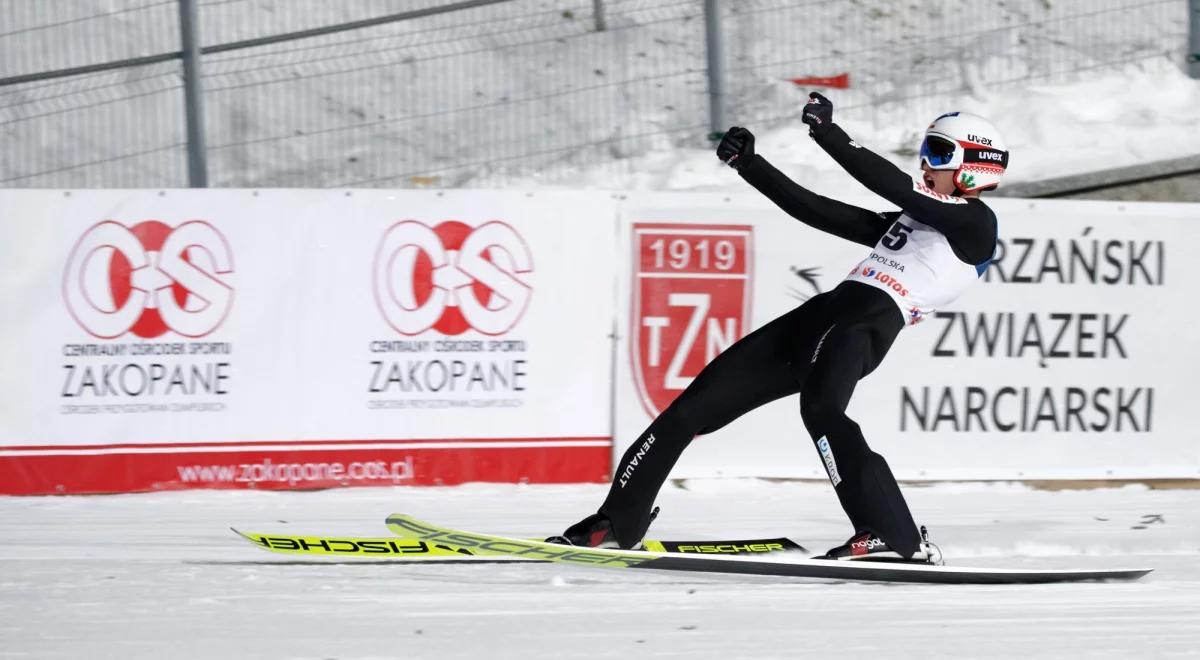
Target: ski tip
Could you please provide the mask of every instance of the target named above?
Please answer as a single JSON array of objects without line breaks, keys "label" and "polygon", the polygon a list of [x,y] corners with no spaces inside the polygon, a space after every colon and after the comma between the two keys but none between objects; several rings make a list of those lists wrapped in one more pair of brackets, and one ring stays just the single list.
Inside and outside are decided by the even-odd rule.
[{"label": "ski tip", "polygon": [[250,532],[244,532],[231,526],[228,528],[237,535],[247,541],[267,550],[273,550],[266,541],[264,535]]},{"label": "ski tip", "polygon": [[238,529],[231,526],[229,529],[245,540],[253,543],[267,549],[271,549],[265,539],[267,535],[261,533],[251,532],[246,532]]},{"label": "ski tip", "polygon": [[246,540],[253,542],[258,543],[255,533],[249,532],[245,532],[231,526],[228,528],[234,533],[240,537]]},{"label": "ski tip", "polygon": [[1086,578],[1082,581],[1108,582],[1129,581],[1137,581],[1151,573],[1156,569],[1150,568],[1138,568],[1134,569],[1110,569],[1097,571],[1094,577]]}]

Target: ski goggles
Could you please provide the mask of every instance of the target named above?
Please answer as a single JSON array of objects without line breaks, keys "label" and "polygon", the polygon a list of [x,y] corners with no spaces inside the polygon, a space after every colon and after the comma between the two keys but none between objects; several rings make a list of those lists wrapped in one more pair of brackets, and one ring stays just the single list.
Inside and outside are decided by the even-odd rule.
[{"label": "ski goggles", "polygon": [[938,135],[927,135],[920,146],[920,162],[928,164],[931,169],[955,169],[966,163],[986,164],[1002,170],[1007,168],[1008,160],[1008,152],[993,148],[985,147],[964,147],[952,140]]},{"label": "ski goggles", "polygon": [[935,135],[927,135],[920,146],[920,156],[921,162],[926,163],[932,168],[936,169],[958,166],[955,162],[955,157],[958,153],[960,148],[955,142]]}]

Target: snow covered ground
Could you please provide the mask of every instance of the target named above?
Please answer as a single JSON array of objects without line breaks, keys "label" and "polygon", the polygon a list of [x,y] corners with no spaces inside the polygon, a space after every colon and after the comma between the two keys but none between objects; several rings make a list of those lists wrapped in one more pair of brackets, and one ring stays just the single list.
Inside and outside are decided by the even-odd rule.
[{"label": "snow covered ground", "polygon": [[[229,524],[253,531],[387,536],[382,518],[399,510],[451,525],[519,536],[555,532],[597,506],[605,487],[474,485],[451,488],[350,489],[318,492],[188,492],[96,497],[2,498],[0,506],[0,658],[290,658],[741,657],[1052,658],[1196,657],[1200,646],[1200,491],[1129,488],[1046,492],[1008,484],[947,484],[908,490],[911,506],[954,565],[1077,567],[1151,566],[1158,570],[1140,582],[1020,586],[898,586],[530,565],[419,566],[368,562],[300,562],[261,551],[230,533]],[[815,550],[842,542],[848,531],[828,484],[713,480],[666,487],[660,497],[663,513],[651,532],[658,538],[788,534]]]}]

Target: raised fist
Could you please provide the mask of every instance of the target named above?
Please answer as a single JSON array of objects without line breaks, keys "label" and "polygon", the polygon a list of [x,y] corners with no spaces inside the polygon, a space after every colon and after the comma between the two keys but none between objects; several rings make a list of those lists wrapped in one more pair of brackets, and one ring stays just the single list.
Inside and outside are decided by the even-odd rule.
[{"label": "raised fist", "polygon": [[716,152],[719,159],[728,165],[737,169],[754,155],[754,135],[745,128],[735,126],[730,128],[725,134],[717,147]]},{"label": "raised fist", "polygon": [[810,135],[820,133],[832,126],[832,117],[833,107],[831,102],[818,92],[810,92],[808,103],[803,107],[802,122],[810,126]]}]

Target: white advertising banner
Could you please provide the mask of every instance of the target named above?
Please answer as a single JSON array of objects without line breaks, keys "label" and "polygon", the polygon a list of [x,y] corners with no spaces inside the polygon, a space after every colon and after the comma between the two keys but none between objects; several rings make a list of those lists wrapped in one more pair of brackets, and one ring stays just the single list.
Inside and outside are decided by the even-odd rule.
[{"label": "white advertising banner", "polygon": [[[901,479],[1163,478],[1200,476],[1200,434],[1194,429],[1189,381],[1200,368],[1200,336],[1188,330],[1198,322],[1189,247],[1200,240],[1200,212],[1195,205],[1000,200],[988,200],[999,216],[1001,246],[983,281],[950,307],[902,331],[882,365],[859,384],[848,412]],[[632,263],[621,282],[618,308],[627,315],[618,349],[616,450],[618,455],[721,348],[820,292],[830,290],[871,250],[807,228],[753,192],[743,195],[636,195],[622,207],[622,245]],[[672,476],[755,476],[824,478],[825,472],[801,422],[797,396],[756,409],[716,433],[696,438],[678,464]],[[723,270],[716,259],[720,242],[730,265]],[[878,202],[859,200],[859,205],[874,209]]]},{"label": "white advertising banner", "polygon": [[[88,492],[166,487],[307,487],[353,483],[454,483],[466,480],[596,481],[606,479],[610,452],[612,283],[615,256],[614,206],[609,195],[597,193],[178,190],[170,191],[16,191],[0,193],[1,347],[5,367],[0,385],[0,463],[6,492]],[[356,467],[339,459],[360,452]]]},{"label": "white advertising banner", "polygon": [[[0,493],[113,492],[167,488],[297,488],[381,484],[448,484],[469,481],[579,482],[608,480],[612,461],[712,358],[749,332],[835,285],[870,249],[811,230],[756,194],[654,193],[617,197],[599,192],[431,191],[175,190],[167,191],[0,191]],[[1200,368],[1189,246],[1200,241],[1200,210],[1194,205],[1000,200],[990,201],[1000,220],[1001,248],[982,281],[951,306],[902,331],[882,366],[860,383],[848,411],[902,479],[1172,478],[1200,476],[1200,443],[1191,422],[1190,376]],[[796,396],[763,406],[691,445],[673,476],[825,477],[800,418]]]},{"label": "white advertising banner", "polygon": [[1200,237],[1200,206],[1178,204],[998,200],[991,203],[999,218],[1001,246],[978,289],[917,327],[871,383],[853,409],[861,415],[876,413],[896,432],[889,455],[909,476],[935,478],[1172,478],[1200,476],[1200,440],[1190,383],[1200,366],[1200,336],[1190,330],[1200,319],[1191,252]]}]

